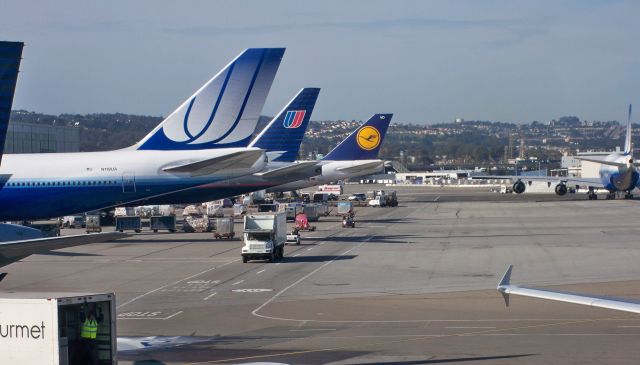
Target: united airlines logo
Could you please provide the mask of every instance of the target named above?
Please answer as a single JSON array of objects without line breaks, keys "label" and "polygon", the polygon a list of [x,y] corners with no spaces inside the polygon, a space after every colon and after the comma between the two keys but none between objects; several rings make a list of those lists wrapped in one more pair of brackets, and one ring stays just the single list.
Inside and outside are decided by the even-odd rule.
[{"label": "united airlines logo", "polygon": [[365,126],[358,131],[357,136],[357,143],[359,146],[361,148],[368,151],[372,150],[379,146],[380,142],[380,133],[375,127],[369,126]]},{"label": "united airlines logo", "polygon": [[297,128],[301,126],[303,122],[306,111],[304,110],[300,110],[298,111],[287,111],[287,112],[284,119],[283,126],[286,128]]}]

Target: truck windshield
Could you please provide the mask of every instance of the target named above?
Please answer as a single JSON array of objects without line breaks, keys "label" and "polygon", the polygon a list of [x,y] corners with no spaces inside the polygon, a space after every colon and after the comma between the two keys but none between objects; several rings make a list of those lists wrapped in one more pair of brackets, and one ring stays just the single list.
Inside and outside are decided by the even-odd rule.
[{"label": "truck windshield", "polygon": [[250,233],[246,233],[246,240],[263,241],[267,241],[271,238],[269,233],[267,232],[248,232]]}]

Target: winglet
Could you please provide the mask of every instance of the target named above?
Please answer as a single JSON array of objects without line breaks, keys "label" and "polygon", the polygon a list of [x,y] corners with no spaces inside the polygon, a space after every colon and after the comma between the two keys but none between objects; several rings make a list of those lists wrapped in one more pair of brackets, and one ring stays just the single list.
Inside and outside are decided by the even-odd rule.
[{"label": "winglet", "polygon": [[631,121],[632,113],[632,104],[629,104],[628,117],[627,128],[625,142],[625,147],[624,154],[626,155],[630,155],[632,151],[632,119]]},{"label": "winglet", "polygon": [[498,285],[497,289],[502,295],[504,299],[505,303],[505,304],[508,308],[509,305],[509,297],[508,286],[510,286],[511,275],[512,273],[513,265],[509,265],[509,266]]}]

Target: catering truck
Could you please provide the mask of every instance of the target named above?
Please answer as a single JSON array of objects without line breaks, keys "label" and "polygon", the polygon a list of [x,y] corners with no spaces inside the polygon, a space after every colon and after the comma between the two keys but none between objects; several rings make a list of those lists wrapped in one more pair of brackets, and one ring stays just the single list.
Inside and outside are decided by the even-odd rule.
[{"label": "catering truck", "polygon": [[102,365],[117,365],[116,352],[116,318],[115,295],[111,293],[101,294],[39,293],[23,292],[0,293],[0,364],[76,365],[87,364],[88,348],[86,340],[81,339],[81,332],[84,321],[92,313],[97,321],[96,343],[98,363]]},{"label": "catering truck", "polygon": [[260,214],[246,215],[244,218],[244,232],[243,236],[244,244],[241,255],[243,263],[247,263],[249,260],[262,259],[266,259],[272,262],[284,257],[284,246],[286,242],[286,212],[281,212],[272,214]]}]

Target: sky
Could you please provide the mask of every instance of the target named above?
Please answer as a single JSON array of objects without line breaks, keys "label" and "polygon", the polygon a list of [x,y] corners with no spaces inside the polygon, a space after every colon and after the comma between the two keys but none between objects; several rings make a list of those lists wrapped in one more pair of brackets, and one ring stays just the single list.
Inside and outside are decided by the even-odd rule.
[{"label": "sky", "polygon": [[394,122],[423,124],[452,121],[457,118],[511,122],[547,121],[569,114],[588,120],[625,120],[628,103],[640,104],[640,49],[638,45],[640,1],[591,0],[569,1],[409,1],[405,0],[271,1],[216,0],[198,1],[119,0],[101,1],[86,0],[70,1],[1,0],[0,5],[0,39],[26,42],[14,108],[47,113],[124,113],[166,116],[246,47],[287,47],[286,52],[262,114],[273,115],[302,87],[322,87],[312,120],[364,120],[374,113],[394,113]]}]

